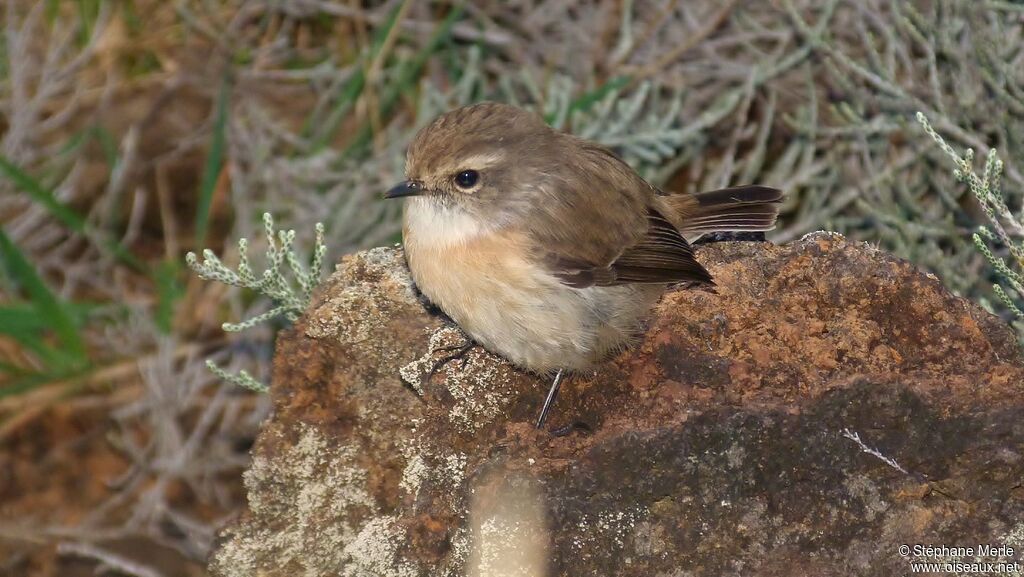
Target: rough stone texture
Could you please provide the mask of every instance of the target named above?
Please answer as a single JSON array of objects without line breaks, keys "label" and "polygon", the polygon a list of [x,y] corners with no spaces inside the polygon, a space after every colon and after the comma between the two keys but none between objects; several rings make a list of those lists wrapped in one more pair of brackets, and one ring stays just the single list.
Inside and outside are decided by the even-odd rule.
[{"label": "rough stone texture", "polygon": [[279,340],[272,392],[277,410],[259,437],[246,481],[251,510],[226,532],[210,566],[219,577],[330,575],[537,575],[538,569],[486,571],[500,548],[534,547],[552,575],[649,576],[718,575],[905,575],[911,571],[899,544],[974,545],[986,542],[1024,548],[1024,363],[1012,332],[996,318],[946,291],[938,280],[895,258],[837,235],[817,233],[793,244],[725,243],[701,247],[697,255],[718,281],[717,292],[679,289],[664,296],[638,345],[591,373],[567,380],[549,423],[584,422],[592,429],[557,438],[531,428],[549,382],[521,372],[478,348],[448,364],[416,394],[420,376],[441,353],[429,351],[461,341],[460,333],[416,294],[398,249],[377,249],[345,258],[303,319]]}]

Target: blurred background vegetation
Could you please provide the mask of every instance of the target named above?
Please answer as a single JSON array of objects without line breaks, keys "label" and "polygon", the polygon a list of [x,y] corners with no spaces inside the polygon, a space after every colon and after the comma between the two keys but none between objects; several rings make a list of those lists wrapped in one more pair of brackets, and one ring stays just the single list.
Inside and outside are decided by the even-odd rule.
[{"label": "blurred background vegetation", "polygon": [[[261,214],[271,212],[281,227],[298,229],[297,246],[312,247],[314,222],[324,222],[328,271],[341,254],[399,240],[399,204],[377,201],[381,192],[401,178],[404,148],[416,129],[444,110],[488,98],[535,108],[552,124],[611,146],[655,183],[674,190],[697,190],[759,181],[788,191],[780,226],[769,238],[782,243],[819,229],[837,230],[911,260],[940,277],[952,290],[1012,319],[991,288],[1004,278],[971,240],[979,225],[992,224],[991,211],[953,175],[953,163],[913,119],[919,110],[958,153],[1000,151],[1006,210],[1019,214],[1024,154],[1024,3],[1006,0],[485,0],[470,2],[319,0],[3,0],[0,58],[0,575],[88,575],[98,567],[128,575],[201,575],[218,527],[244,504],[240,478],[257,425],[269,410],[266,397],[223,383],[204,366],[207,359],[268,382],[275,323],[228,335],[220,326],[268,311],[273,304],[251,293],[199,280],[185,268],[184,253],[210,247],[227,263],[237,263],[236,238],[250,238],[250,255],[262,255]],[[997,258],[1011,255],[1024,230],[1009,225],[990,245]],[[1020,303],[1011,283],[1006,298]]]}]

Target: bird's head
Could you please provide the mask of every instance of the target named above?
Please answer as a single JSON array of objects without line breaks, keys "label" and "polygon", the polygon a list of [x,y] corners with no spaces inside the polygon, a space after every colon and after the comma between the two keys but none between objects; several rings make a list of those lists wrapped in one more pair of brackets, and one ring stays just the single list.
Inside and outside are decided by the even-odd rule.
[{"label": "bird's head", "polygon": [[416,202],[408,208],[416,211],[416,204],[429,203],[432,207],[452,209],[494,222],[520,204],[530,201],[531,191],[545,171],[560,147],[562,134],[552,129],[538,115],[510,105],[494,103],[483,103],[457,109],[443,115],[419,131],[408,149],[406,164],[406,179],[385,193],[385,198],[416,197]]}]

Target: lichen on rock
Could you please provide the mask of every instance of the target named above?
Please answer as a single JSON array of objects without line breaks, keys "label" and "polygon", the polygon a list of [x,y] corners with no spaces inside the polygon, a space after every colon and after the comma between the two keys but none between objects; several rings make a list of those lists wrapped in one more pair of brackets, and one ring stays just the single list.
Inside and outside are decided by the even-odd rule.
[{"label": "lichen on rock", "polygon": [[[423,379],[445,348],[462,342],[463,334],[415,293],[399,249],[377,249],[345,258],[302,319],[279,339],[272,389],[276,410],[257,441],[246,483],[250,501],[248,514],[227,530],[210,567],[221,577],[260,575],[487,575],[479,560],[508,558],[526,574],[646,576],[663,574],[902,575],[911,571],[896,549],[901,543],[971,544],[1023,540],[1024,496],[1019,487],[1024,474],[1024,365],[1013,332],[995,317],[946,291],[934,277],[876,249],[830,233],[814,233],[790,244],[718,243],[699,247],[697,257],[717,279],[716,291],[674,290],[664,295],[637,345],[587,374],[568,378],[550,420],[555,426],[580,421],[591,429],[556,438],[532,427],[548,383],[477,347]],[[527,565],[518,545],[493,540],[498,533],[516,533],[517,513],[541,511],[532,540],[544,562]],[[515,509],[499,507],[527,485],[533,500]],[[852,441],[844,430],[858,432],[864,446],[900,464],[902,472]]]},{"label": "lichen on rock", "polygon": [[366,488],[367,472],[360,464],[354,447],[349,445],[332,445],[316,430],[306,425],[299,427],[294,443],[281,442],[282,451],[274,455],[256,455],[245,477],[251,515],[275,519],[272,523],[251,534],[242,535],[225,543],[218,551],[218,562],[229,574],[248,575],[259,574],[260,565],[251,553],[253,548],[274,553],[278,567],[289,569],[293,575],[319,575],[324,566],[347,566],[352,554],[345,548],[363,533],[356,521],[376,512],[376,504]]},{"label": "lichen on rock", "polygon": [[[515,370],[508,362],[479,347],[475,347],[461,357],[444,364],[441,368],[445,377],[445,389],[454,402],[447,414],[452,425],[465,432],[470,433],[486,425],[505,412],[514,397],[514,391],[510,385],[510,376]],[[420,393],[425,393],[420,388],[424,378],[439,360],[444,360],[446,349],[456,348],[467,342],[467,337],[455,326],[445,326],[431,334],[428,341],[427,349],[423,356],[401,368],[399,373],[403,380]]]}]

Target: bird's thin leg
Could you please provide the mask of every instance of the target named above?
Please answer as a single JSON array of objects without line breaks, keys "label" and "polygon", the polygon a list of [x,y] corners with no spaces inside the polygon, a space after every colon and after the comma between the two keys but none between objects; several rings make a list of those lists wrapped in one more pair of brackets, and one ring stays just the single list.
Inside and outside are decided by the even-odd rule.
[{"label": "bird's thin leg", "polygon": [[537,422],[535,427],[539,429],[542,428],[548,413],[556,398],[560,387],[563,376],[563,370],[559,370],[551,386],[546,398]]}]

